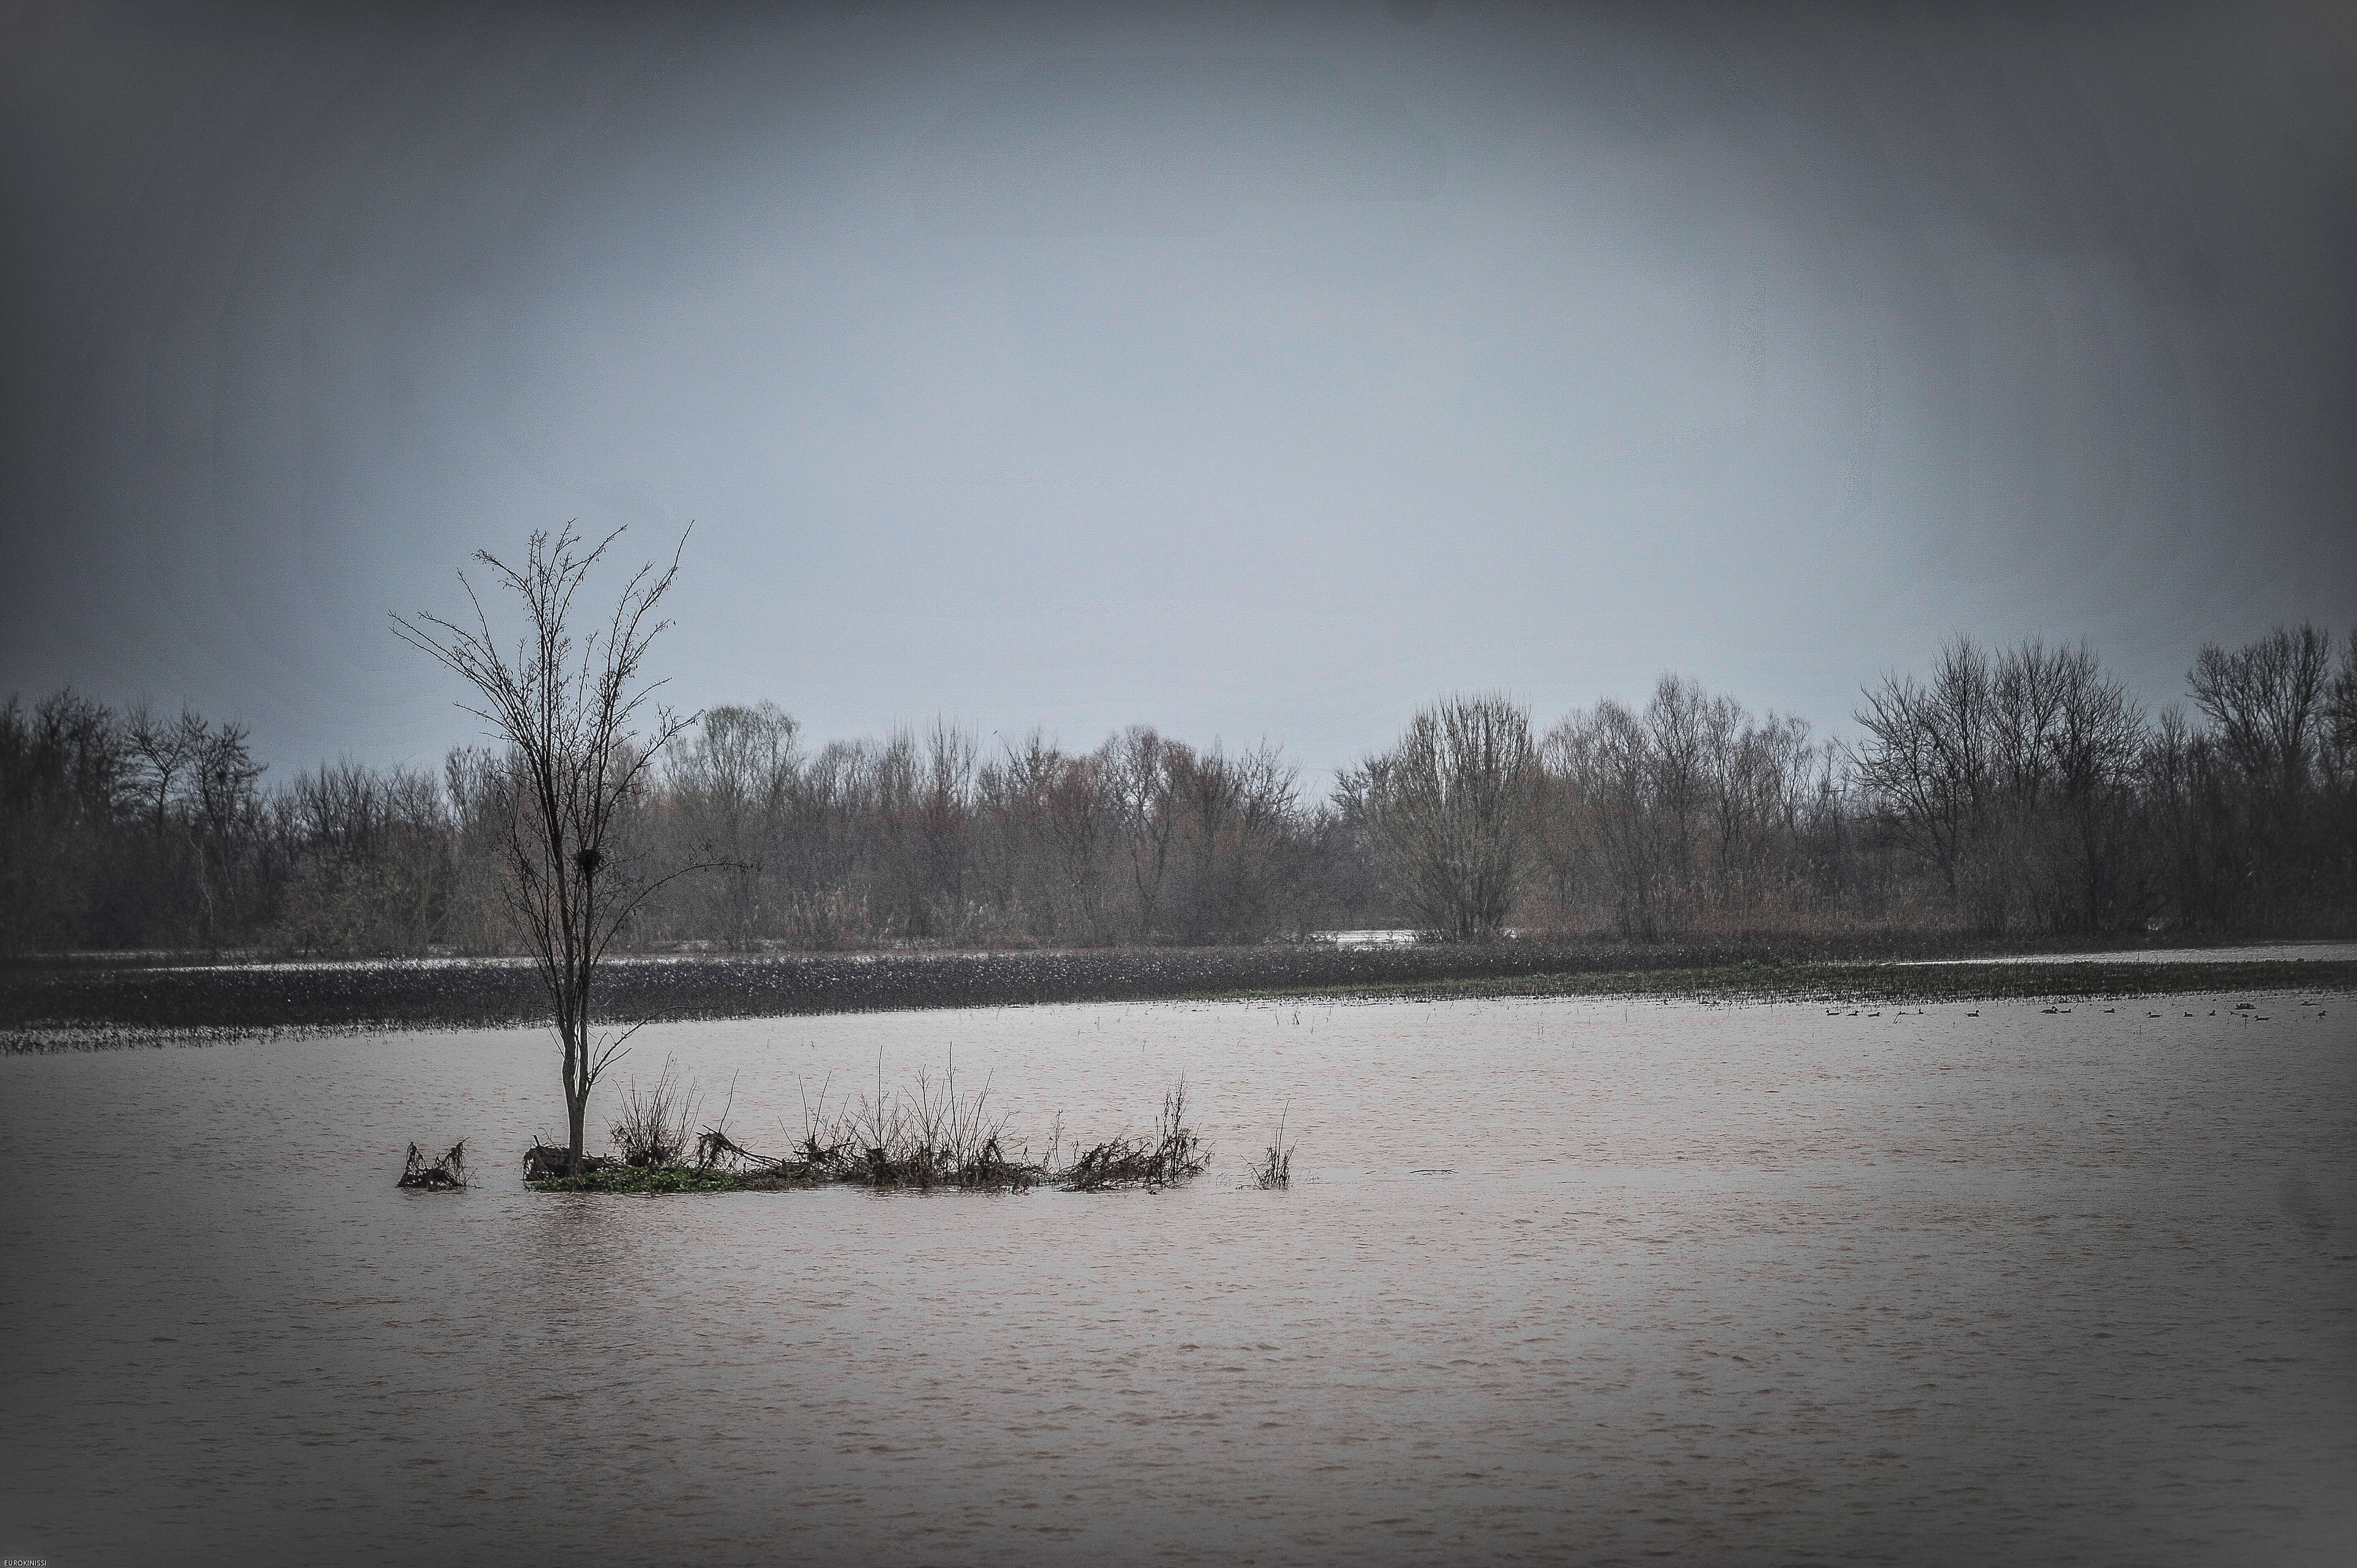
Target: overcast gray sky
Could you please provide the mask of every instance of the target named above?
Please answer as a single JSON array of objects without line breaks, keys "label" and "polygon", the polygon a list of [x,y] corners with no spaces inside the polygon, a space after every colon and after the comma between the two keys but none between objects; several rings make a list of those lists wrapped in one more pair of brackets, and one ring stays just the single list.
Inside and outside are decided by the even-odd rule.
[{"label": "overcast gray sky", "polygon": [[75,687],[243,715],[279,776],[328,756],[428,762],[471,732],[448,678],[391,637],[386,612],[455,608],[464,557],[574,518],[642,558],[695,522],[661,664],[685,704],[774,697],[823,740],[944,713],[1009,737],[1038,724],[1076,746],[1139,720],[1198,742],[1279,740],[1318,785],[1444,690],[1507,688],[1547,720],[1601,693],[1640,697],[1663,669],[1836,728],[1878,672],[1923,666],[1945,635],[2085,637],[2152,702],[2171,700],[2198,645],[2313,617],[2344,633],[2357,611],[2357,26],[2345,7],[1760,7],[1474,5],[1434,5],[469,8],[14,6],[0,25],[5,336],[0,693]]}]

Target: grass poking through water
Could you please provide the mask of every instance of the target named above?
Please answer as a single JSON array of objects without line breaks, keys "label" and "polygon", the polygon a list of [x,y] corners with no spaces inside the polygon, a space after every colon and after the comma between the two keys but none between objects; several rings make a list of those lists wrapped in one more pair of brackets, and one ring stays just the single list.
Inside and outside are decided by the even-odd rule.
[{"label": "grass poking through water", "polygon": [[894,1092],[883,1083],[880,1063],[875,1092],[831,1102],[831,1079],[821,1082],[814,1101],[805,1091],[802,1132],[786,1154],[770,1156],[745,1147],[728,1131],[726,1112],[689,1140],[697,1099],[692,1085],[682,1090],[669,1063],[651,1090],[630,1085],[611,1134],[623,1157],[573,1175],[552,1170],[546,1161],[527,1162],[527,1184],[536,1191],[629,1193],[712,1192],[848,1185],[880,1190],[1020,1192],[1041,1185],[1091,1192],[1127,1187],[1159,1189],[1182,1184],[1207,1169],[1211,1154],[1186,1122],[1187,1090],[1183,1081],[1167,1093],[1156,1126],[1149,1134],[1125,1133],[1075,1151],[1067,1164],[1056,1163],[1063,1140],[1060,1116],[1053,1126],[1044,1155],[1013,1140],[1007,1114],[992,1107],[988,1076],[978,1089],[960,1090],[952,1060],[941,1079],[920,1069],[909,1087]]},{"label": "grass poking through water", "polygon": [[1289,1103],[1281,1113],[1279,1126],[1272,1142],[1261,1158],[1249,1170],[1254,1186],[1263,1190],[1289,1188],[1291,1159],[1295,1149],[1285,1142],[1286,1126],[1289,1112]]}]

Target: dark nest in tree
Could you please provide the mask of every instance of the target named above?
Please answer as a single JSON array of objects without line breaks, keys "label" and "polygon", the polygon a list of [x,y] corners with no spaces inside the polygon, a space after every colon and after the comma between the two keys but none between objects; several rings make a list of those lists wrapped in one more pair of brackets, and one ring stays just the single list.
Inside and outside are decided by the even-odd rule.
[{"label": "dark nest in tree", "polygon": [[397,1184],[398,1187],[438,1191],[461,1190],[467,1187],[465,1152],[466,1145],[463,1138],[438,1158],[429,1163],[424,1152],[414,1142],[409,1145],[404,1171]]}]

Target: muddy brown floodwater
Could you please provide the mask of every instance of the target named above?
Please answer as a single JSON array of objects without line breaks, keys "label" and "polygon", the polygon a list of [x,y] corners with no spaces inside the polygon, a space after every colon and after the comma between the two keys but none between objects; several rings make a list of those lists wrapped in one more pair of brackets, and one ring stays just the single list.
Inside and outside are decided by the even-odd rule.
[{"label": "muddy brown floodwater", "polygon": [[[53,1563],[1255,1563],[1565,1561],[2233,1563],[2350,1561],[2357,1503],[2357,1000],[2281,995],[2228,998],[1870,1010],[1551,1001],[1082,1006],[676,1025],[642,1032],[628,1066],[650,1075],[671,1052],[757,1149],[800,1123],[797,1079],[838,1096],[948,1058],[1035,1136],[1147,1123],[1167,1082],[1185,1075],[1217,1155],[1211,1176],[1163,1194],[879,1197],[847,1189],[656,1198],[534,1196],[511,1157],[556,1118],[553,1047],[528,1031],[398,1035],[0,1059],[0,1122],[11,1189],[0,1226],[0,1552]],[[486,1172],[465,1195],[397,1192],[404,1147],[465,1135]],[[1249,1190],[1240,1174],[1286,1105],[1299,1151],[1291,1191]]]}]

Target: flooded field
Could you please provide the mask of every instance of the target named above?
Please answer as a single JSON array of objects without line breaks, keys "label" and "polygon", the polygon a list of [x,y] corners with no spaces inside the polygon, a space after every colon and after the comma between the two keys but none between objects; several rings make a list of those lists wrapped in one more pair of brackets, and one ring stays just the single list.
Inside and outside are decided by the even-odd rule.
[{"label": "flooded field", "polygon": [[[800,1129],[802,1093],[893,1087],[950,1056],[1036,1139],[1143,1125],[1183,1074],[1216,1154],[1211,1176],[1164,1193],[878,1196],[848,1189],[633,1199],[526,1193],[511,1156],[557,1122],[553,1047],[532,1032],[425,1033],[0,1058],[0,1119],[14,1188],[0,1225],[0,1553],[53,1562],[1264,1563],[1527,1561],[2345,1563],[2357,1521],[2357,999],[2283,993],[2051,1004],[2018,1000],[1895,1010],[1552,1000],[1059,1006],[660,1025],[640,1034],[627,1068],[651,1077],[671,1053],[755,1149]],[[404,1146],[467,1137],[485,1179],[460,1196],[396,1192]],[[1282,1111],[1300,1148],[1289,1192],[1242,1184]]]},{"label": "flooded field", "polygon": [[[1865,1001],[1893,1006],[1973,996],[2135,995],[2181,990],[2319,988],[2357,991],[2357,943],[2285,943],[2246,947],[1969,956],[1942,940],[1903,936],[1859,940],[1662,943],[1339,941],[1202,948],[1134,947],[1061,950],[616,957],[600,967],[604,1015],[634,1021],[746,1020],[871,1011],[1149,1001],[1520,994]],[[390,1027],[453,1030],[500,1027],[542,1018],[546,1005],[535,970],[516,959],[182,961],[132,961],[85,958],[0,966],[0,1054],[286,1031]]]}]

